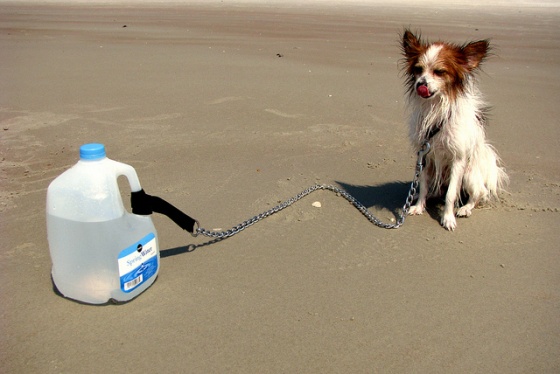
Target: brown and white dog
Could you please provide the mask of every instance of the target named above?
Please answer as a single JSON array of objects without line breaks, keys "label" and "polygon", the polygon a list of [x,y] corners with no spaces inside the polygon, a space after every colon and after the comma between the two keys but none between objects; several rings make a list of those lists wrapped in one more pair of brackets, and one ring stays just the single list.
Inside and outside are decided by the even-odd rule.
[{"label": "brown and white dog", "polygon": [[[420,186],[417,203],[411,207],[409,214],[422,214],[426,206],[426,199],[430,196],[445,196],[445,206],[441,222],[442,226],[448,230],[454,230],[457,225],[455,216],[468,218],[477,204],[496,196],[509,180],[494,148],[487,142],[485,134],[486,114],[488,109],[478,88],[475,74],[481,63],[487,56],[490,48],[488,40],[482,40],[460,45],[440,41],[429,43],[416,36],[409,30],[405,30],[402,37],[403,69],[406,80],[408,103],[410,110],[409,136],[414,147],[418,152],[427,141],[431,146],[431,150],[426,156],[424,169],[420,176]],[[468,196],[467,202],[455,211],[456,204],[461,201],[461,191]]]}]

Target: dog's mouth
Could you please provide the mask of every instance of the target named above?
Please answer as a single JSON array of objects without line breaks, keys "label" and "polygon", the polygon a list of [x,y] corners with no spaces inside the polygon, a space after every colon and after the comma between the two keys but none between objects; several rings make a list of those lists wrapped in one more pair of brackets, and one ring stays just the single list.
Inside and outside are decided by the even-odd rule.
[{"label": "dog's mouth", "polygon": [[417,92],[419,96],[420,96],[423,98],[428,98],[432,96],[433,94],[426,85],[418,85],[416,89]]}]

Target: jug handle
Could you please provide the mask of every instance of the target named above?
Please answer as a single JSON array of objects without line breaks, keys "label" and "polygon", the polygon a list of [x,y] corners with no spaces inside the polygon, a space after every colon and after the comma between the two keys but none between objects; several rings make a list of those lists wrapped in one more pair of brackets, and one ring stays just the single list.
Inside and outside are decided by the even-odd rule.
[{"label": "jug handle", "polygon": [[197,235],[198,221],[184,213],[168,202],[156,196],[152,196],[145,193],[140,184],[139,179],[133,167],[124,163],[115,162],[115,167],[116,177],[123,175],[128,179],[131,189],[131,206],[133,214],[142,215],[149,215],[155,212],[165,215],[173,221],[180,227],[195,236]]},{"label": "jug handle", "polygon": [[116,177],[123,175],[127,178],[131,188],[131,192],[137,192],[142,190],[139,179],[133,167],[129,165],[118,162],[115,162],[115,169]]}]

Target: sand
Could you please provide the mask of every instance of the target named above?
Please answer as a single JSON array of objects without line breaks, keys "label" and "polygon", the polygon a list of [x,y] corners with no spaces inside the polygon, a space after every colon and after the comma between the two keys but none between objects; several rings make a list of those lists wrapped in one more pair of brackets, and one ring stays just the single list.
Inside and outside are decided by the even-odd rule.
[{"label": "sand", "polygon": [[[213,1],[184,4],[49,4],[0,2],[0,145],[1,300],[0,371],[6,373],[180,372],[199,373],[554,373],[560,372],[560,125],[560,9],[555,2],[519,2],[480,7],[455,1],[446,7],[358,2],[254,5],[248,2]],[[159,277],[152,287],[125,305],[88,306],[68,300],[53,292],[45,215],[46,188],[54,178],[77,161],[81,143],[104,142],[110,158],[133,165],[146,192],[168,200],[199,220],[205,229],[229,228],[318,182],[346,188],[381,219],[389,223],[404,202],[416,158],[408,144],[402,79],[399,75],[399,33],[407,25],[429,38],[460,42],[491,37],[495,55],[487,61],[480,77],[482,89],[493,108],[488,135],[505,162],[512,183],[497,202],[475,211],[471,218],[459,220],[456,232],[447,232],[439,225],[437,201],[424,216],[408,218],[398,231],[376,228],[342,198],[322,190],[229,239],[215,243],[188,235],[164,216],[154,216],[162,254]],[[121,180],[126,206],[130,191]]]}]

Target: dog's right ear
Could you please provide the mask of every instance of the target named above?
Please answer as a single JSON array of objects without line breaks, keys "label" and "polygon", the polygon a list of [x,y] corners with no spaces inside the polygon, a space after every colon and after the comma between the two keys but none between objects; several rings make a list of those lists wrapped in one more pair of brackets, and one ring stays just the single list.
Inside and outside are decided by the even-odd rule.
[{"label": "dog's right ear", "polygon": [[415,35],[408,29],[405,29],[402,40],[402,50],[404,55],[408,58],[413,58],[421,54],[422,50],[422,44],[419,38]]}]

